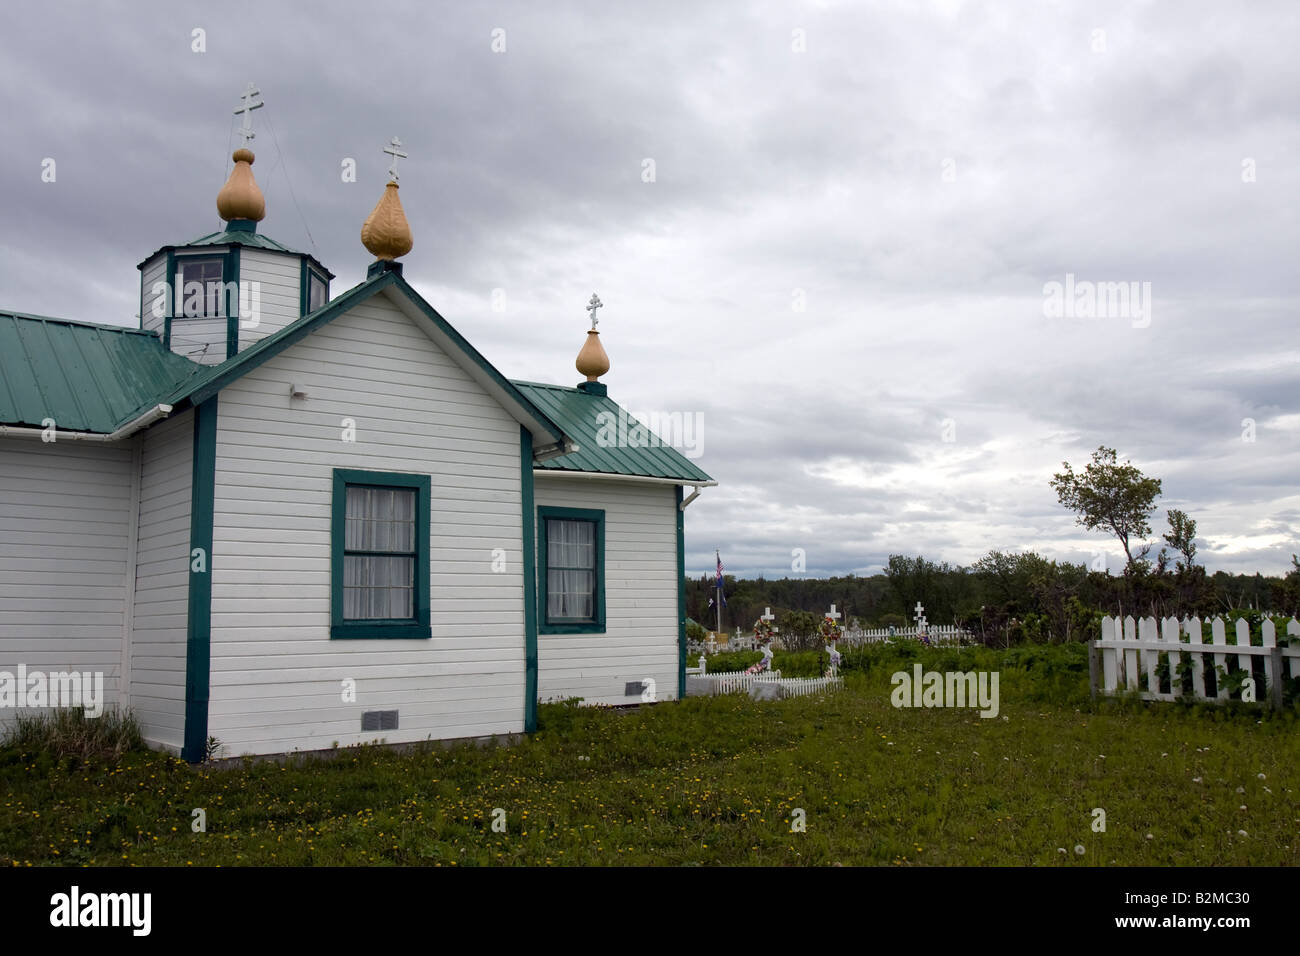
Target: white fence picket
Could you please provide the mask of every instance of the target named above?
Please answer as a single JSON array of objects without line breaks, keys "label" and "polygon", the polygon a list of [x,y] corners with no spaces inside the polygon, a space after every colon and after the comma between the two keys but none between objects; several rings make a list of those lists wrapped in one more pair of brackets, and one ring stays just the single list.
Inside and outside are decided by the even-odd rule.
[{"label": "white fence picket", "polygon": [[1194,646],[1192,657],[1193,695],[1199,699],[1207,698],[1207,693],[1205,681],[1205,656],[1200,650],[1203,646],[1203,632],[1202,623],[1199,617],[1191,617],[1185,621],[1184,628],[1189,637],[1189,643]]},{"label": "white fence picket", "polygon": [[[1289,637],[1300,636],[1300,622],[1293,618],[1288,623],[1286,632]],[[1300,677],[1300,657],[1292,656],[1290,663],[1290,673],[1291,677]]]},{"label": "white fence picket", "polygon": [[[1140,691],[1138,660],[1138,653],[1136,648],[1126,648],[1124,652],[1124,669],[1126,685],[1130,691]],[[1136,623],[1133,617],[1129,616],[1123,620],[1123,640],[1127,642],[1136,642]]]},{"label": "white fence picket", "polygon": [[1105,694],[1114,694],[1118,688],[1119,670],[1117,650],[1113,647],[1105,646],[1107,642],[1115,642],[1118,638],[1116,621],[1109,617],[1102,617],[1102,645],[1100,649],[1102,655],[1103,687]]},{"label": "white fence picket", "polygon": [[1180,651],[1173,649],[1179,646],[1179,625],[1177,619],[1172,617],[1166,617],[1161,624],[1162,632],[1161,639],[1171,645],[1168,655],[1170,678],[1170,698],[1176,698],[1182,696],[1183,690],[1183,680],[1179,672],[1181,660]]},{"label": "white fence picket", "polygon": [[[1270,654],[1264,658],[1264,665],[1266,686],[1265,692],[1271,694],[1274,687],[1283,677],[1281,672],[1282,668],[1278,668],[1277,674],[1273,665],[1273,658]],[[1266,618],[1261,625],[1261,646],[1270,649],[1276,647],[1275,626],[1272,620]],[[1261,699],[1263,695],[1259,695]]]},{"label": "white fence picket", "polygon": [[[1216,685],[1218,689],[1217,698],[1224,701],[1230,697],[1224,685],[1223,674],[1227,667],[1227,654],[1215,654],[1213,658],[1215,671]],[[1221,618],[1216,616],[1211,623],[1212,637],[1212,643],[1217,646],[1226,644],[1225,622]]]},{"label": "white fence picket", "polygon": [[[1235,632],[1235,644],[1239,646],[1251,646],[1250,624],[1243,618],[1239,618],[1236,623]],[[1251,673],[1252,664],[1250,656],[1238,654],[1237,659],[1238,667],[1246,672]]]},{"label": "white fence picket", "polygon": [[[1160,694],[1160,678],[1158,673],[1159,651],[1149,648],[1145,648],[1140,651],[1147,680],[1147,690],[1153,694]],[[1139,639],[1145,642],[1149,641],[1154,642],[1160,639],[1155,618],[1151,617],[1139,618],[1138,627]]]}]

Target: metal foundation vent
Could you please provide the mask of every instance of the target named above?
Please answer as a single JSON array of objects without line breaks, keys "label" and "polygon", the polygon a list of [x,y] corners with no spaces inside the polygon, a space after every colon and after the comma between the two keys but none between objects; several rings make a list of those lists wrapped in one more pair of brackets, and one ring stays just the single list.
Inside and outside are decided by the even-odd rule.
[{"label": "metal foundation vent", "polygon": [[362,714],[361,728],[362,732],[393,730],[398,729],[398,710],[388,711],[369,711]]},{"label": "metal foundation vent", "polygon": [[645,689],[644,681],[626,682],[624,696],[635,696],[640,697],[643,693]]}]

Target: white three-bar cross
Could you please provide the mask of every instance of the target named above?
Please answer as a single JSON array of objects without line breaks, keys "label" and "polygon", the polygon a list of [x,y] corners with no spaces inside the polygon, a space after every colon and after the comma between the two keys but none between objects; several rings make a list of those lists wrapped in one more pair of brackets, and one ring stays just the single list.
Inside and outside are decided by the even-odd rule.
[{"label": "white three-bar cross", "polygon": [[594,330],[598,323],[597,310],[603,306],[603,304],[594,292],[586,309],[591,313],[592,329]]},{"label": "white three-bar cross", "polygon": [[402,150],[402,144],[398,138],[394,136],[391,141],[390,145],[384,147],[382,151],[392,156],[392,161],[388,170],[388,173],[392,182],[399,182],[399,177],[397,167],[397,160],[400,158],[407,158],[408,154]]},{"label": "white three-bar cross", "polygon": [[251,111],[264,107],[264,102],[252,102],[261,93],[251,81],[241,97],[242,105],[234,111],[235,116],[242,115],[243,119],[241,128],[237,131],[244,141],[243,145],[246,149],[250,142],[255,136],[251,123]]}]

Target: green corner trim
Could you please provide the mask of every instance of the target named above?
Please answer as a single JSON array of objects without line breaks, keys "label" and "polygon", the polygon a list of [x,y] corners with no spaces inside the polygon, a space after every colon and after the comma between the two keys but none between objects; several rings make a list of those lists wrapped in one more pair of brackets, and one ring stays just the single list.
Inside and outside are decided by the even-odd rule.
[{"label": "green corner trim", "polygon": [[[430,577],[431,479],[428,475],[333,469],[331,521],[331,577],[330,600],[331,618],[330,639],[431,639]],[[382,487],[414,488],[417,492],[416,517],[415,615],[413,619],[347,621],[343,615],[344,548],[346,521],[346,489],[349,484]]]},{"label": "green corner trim", "polygon": [[227,360],[239,352],[240,305],[242,297],[240,293],[240,246],[232,246],[228,255],[223,264],[223,281],[228,289],[232,287],[228,284],[233,282],[236,293],[232,308],[228,308],[232,304],[223,297],[223,301],[228,306],[226,356]]},{"label": "green corner trim", "polygon": [[[601,633],[606,632],[605,585],[605,511],[601,510],[557,507],[538,507],[537,512],[538,531],[537,590],[537,611],[539,632],[546,634],[578,634]],[[548,547],[546,522],[547,518],[584,520],[595,523],[595,568],[594,621],[550,621],[546,611],[548,584]]]},{"label": "green corner trim", "polygon": [[[217,397],[212,397],[195,408],[193,432],[190,534],[186,655],[185,710],[182,758],[191,763],[201,762],[205,756],[208,733],[208,707],[210,683],[210,656],[214,505],[217,420]],[[201,555],[195,555],[196,549],[201,549]]]},{"label": "green corner trim", "polygon": [[682,508],[683,496],[683,485],[675,485],[674,505],[676,516],[676,556],[677,578],[679,666],[678,671],[678,700],[685,700],[686,694],[687,643],[685,623],[686,617],[685,608],[686,602],[684,556],[684,512]]},{"label": "green corner trim", "polygon": [[175,296],[175,290],[172,285],[175,272],[175,253],[169,250],[166,255],[165,273],[163,279],[166,286],[166,292],[167,300],[164,305],[164,325],[162,341],[164,349],[170,350],[170,342]]},{"label": "green corner trim", "polygon": [[299,301],[299,317],[305,316],[309,312],[307,308],[308,304],[310,268],[304,255],[300,260],[300,278]]},{"label": "green corner trim", "polygon": [[533,458],[533,445],[532,436],[528,429],[520,425],[521,500],[524,612],[525,624],[525,679],[524,728],[526,733],[534,733],[537,728],[538,682],[538,645],[536,567]]}]

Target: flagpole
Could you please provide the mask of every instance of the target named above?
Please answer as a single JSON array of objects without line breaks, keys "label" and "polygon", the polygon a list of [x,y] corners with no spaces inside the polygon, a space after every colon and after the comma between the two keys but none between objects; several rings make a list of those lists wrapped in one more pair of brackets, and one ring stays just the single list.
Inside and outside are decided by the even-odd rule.
[{"label": "flagpole", "polygon": [[[722,577],[717,573],[715,585],[717,632],[720,638],[722,634],[721,621],[722,591]],[[720,555],[719,551],[715,549],[715,557],[718,566],[720,564]]]}]

